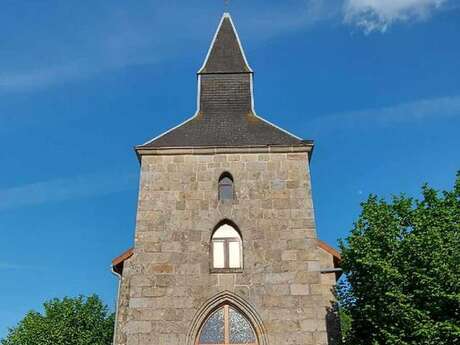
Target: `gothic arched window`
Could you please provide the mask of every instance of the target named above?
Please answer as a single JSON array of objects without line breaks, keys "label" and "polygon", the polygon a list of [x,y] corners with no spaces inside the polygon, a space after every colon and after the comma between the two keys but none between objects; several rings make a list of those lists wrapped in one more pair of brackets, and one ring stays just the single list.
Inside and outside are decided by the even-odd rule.
[{"label": "gothic arched window", "polygon": [[239,233],[230,223],[222,223],[214,232],[212,238],[212,269],[242,269],[242,241]]},{"label": "gothic arched window", "polygon": [[196,345],[220,345],[235,344],[257,345],[257,340],[255,332],[248,319],[233,307],[228,305],[224,305],[212,313],[203,324],[197,338]]},{"label": "gothic arched window", "polygon": [[219,179],[218,188],[218,194],[219,200],[223,201],[228,200],[233,200],[234,196],[234,183],[233,178],[230,173],[224,172]]}]

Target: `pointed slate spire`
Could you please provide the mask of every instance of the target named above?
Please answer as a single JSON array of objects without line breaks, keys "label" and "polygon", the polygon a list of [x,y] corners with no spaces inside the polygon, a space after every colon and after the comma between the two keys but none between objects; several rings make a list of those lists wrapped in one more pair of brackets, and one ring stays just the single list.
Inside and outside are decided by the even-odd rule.
[{"label": "pointed slate spire", "polygon": [[235,27],[229,13],[224,13],[215,35],[204,63],[198,74],[227,73],[251,73],[252,71],[248,64]]},{"label": "pointed slate spire", "polygon": [[233,118],[247,114],[252,112],[253,97],[252,92],[252,71],[248,64],[236,30],[230,15],[224,12],[202,67],[198,72],[199,80],[199,112],[205,116],[216,117],[226,112],[228,118]]},{"label": "pointed slate spire", "polygon": [[254,111],[253,100],[253,73],[247,61],[235,27],[229,14],[224,12],[202,67],[198,72],[198,99],[197,110],[194,116],[183,123],[137,147],[137,149],[191,147],[228,147],[269,146],[273,145],[284,146],[304,146],[305,142],[300,138],[276,126],[256,115]]}]

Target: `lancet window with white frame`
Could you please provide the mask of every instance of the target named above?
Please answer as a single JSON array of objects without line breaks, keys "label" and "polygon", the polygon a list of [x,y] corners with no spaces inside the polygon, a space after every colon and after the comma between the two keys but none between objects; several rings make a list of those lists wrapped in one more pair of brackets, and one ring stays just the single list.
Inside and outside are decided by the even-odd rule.
[{"label": "lancet window with white frame", "polygon": [[214,231],[211,242],[211,267],[213,270],[224,271],[229,270],[227,271],[241,270],[243,265],[242,241],[239,233],[234,226],[228,223],[223,223]]}]

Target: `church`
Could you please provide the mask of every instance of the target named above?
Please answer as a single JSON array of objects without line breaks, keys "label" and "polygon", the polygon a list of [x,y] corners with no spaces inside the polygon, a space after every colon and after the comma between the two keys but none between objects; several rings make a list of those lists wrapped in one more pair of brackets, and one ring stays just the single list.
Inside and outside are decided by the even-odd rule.
[{"label": "church", "polygon": [[337,342],[340,332],[332,291],[340,274],[340,256],[338,252],[317,238],[309,168],[314,145],[312,140],[305,140],[280,128],[259,116],[254,110],[253,71],[248,62],[231,16],[224,12],[202,67],[198,70],[197,110],[191,118],[135,148],[141,167],[134,247],[113,260],[112,269],[119,279],[114,345],[331,345]]}]

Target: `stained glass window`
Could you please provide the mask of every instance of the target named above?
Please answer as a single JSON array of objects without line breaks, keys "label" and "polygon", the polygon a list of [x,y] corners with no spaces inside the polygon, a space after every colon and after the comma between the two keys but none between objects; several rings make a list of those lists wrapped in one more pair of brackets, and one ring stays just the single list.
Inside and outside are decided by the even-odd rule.
[{"label": "stained glass window", "polygon": [[211,315],[208,319],[203,326],[200,334],[199,343],[202,344],[224,344],[224,310],[225,309],[221,308]]},{"label": "stained glass window", "polygon": [[213,313],[204,323],[200,332],[196,345],[207,344],[222,345],[257,345],[255,333],[248,319],[235,309],[227,305],[225,305]]},{"label": "stained glass window", "polygon": [[234,227],[229,224],[222,224],[214,233],[212,239],[212,263],[214,269],[237,269],[242,267],[242,242],[239,234]]},{"label": "stained glass window", "polygon": [[230,344],[250,344],[256,342],[254,332],[248,320],[243,316],[235,310],[233,308],[229,308],[229,326]]}]

